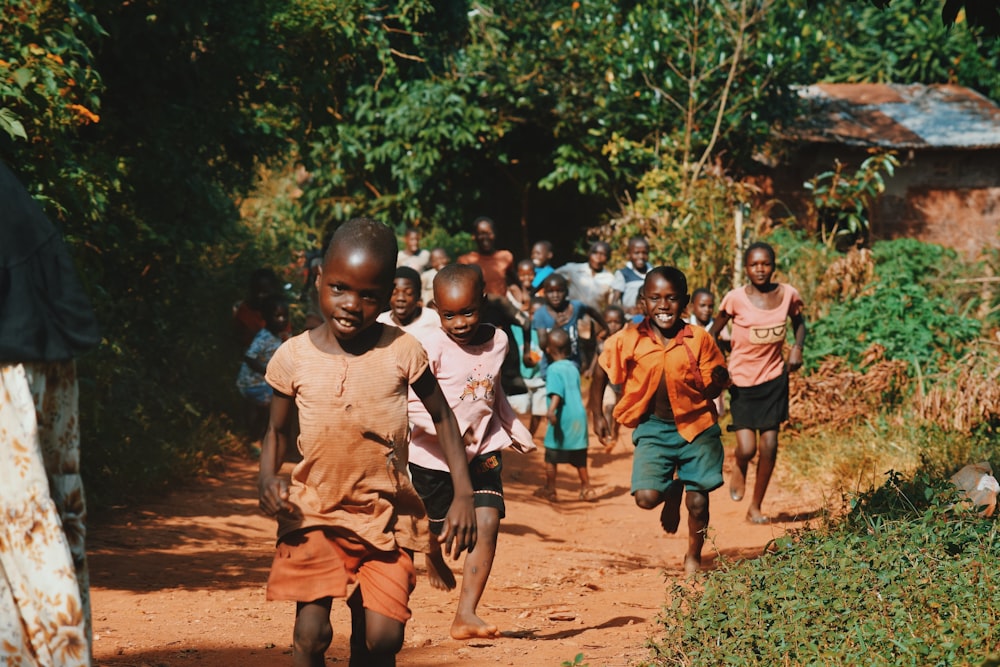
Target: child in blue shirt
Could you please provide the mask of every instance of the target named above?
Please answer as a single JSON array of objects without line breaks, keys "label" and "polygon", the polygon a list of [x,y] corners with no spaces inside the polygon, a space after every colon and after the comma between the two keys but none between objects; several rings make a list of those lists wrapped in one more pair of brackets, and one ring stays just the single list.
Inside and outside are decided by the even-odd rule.
[{"label": "child in blue shirt", "polygon": [[551,501],[557,501],[556,487],[557,467],[559,463],[568,463],[576,468],[581,484],[579,499],[591,502],[597,501],[597,492],[591,484],[587,467],[587,450],[588,446],[587,415],[582,399],[579,368],[569,358],[571,343],[568,333],[562,329],[556,328],[549,333],[545,350],[551,361],[547,369],[546,390],[549,400],[549,409],[547,415],[549,426],[544,437],[546,484],[537,494]]}]

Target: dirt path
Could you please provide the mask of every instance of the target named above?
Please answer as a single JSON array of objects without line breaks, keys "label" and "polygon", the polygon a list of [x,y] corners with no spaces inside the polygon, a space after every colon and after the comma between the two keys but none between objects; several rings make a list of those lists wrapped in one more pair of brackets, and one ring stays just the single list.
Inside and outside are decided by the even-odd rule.
[{"label": "dirt path", "polygon": [[[686,547],[686,514],[678,535],[666,536],[658,526],[658,513],[638,510],[628,492],[632,446],[623,438],[614,454],[591,451],[592,478],[606,492],[596,505],[576,500],[576,481],[571,469],[560,470],[561,501],[554,505],[532,495],[543,479],[542,453],[505,455],[506,518],[502,524],[496,564],[480,609],[482,617],[499,625],[506,635],[496,640],[454,641],[448,635],[458,593],[436,591],[427,584],[422,556],[417,556],[418,586],[410,601],[414,614],[397,664],[419,666],[482,664],[557,666],[582,652],[590,667],[632,665],[649,655],[643,643],[656,632],[656,619],[668,582],[681,576],[682,557]],[[89,536],[96,665],[111,667],[153,667],[184,665],[260,667],[289,664],[294,605],[265,601],[265,582],[273,550],[274,524],[256,510],[255,463],[232,459],[223,478],[208,479],[147,506],[119,509],[92,523]],[[753,526],[744,521],[746,503],[734,503],[722,488],[711,495],[712,522],[704,569],[712,569],[716,551],[731,559],[757,556],[770,540],[798,523]],[[333,620],[335,635],[327,660],[347,664],[349,619],[345,605],[335,602]],[[773,484],[765,508],[791,518],[816,512]],[[731,443],[727,443],[727,471],[731,460]]]}]

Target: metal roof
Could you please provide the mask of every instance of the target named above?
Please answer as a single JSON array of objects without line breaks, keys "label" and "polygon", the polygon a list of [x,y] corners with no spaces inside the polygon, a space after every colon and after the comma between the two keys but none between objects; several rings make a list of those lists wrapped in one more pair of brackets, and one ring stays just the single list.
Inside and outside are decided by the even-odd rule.
[{"label": "metal roof", "polygon": [[976,149],[1000,147],[1000,107],[978,93],[962,86],[943,84],[844,84],[822,83],[798,88],[798,93],[806,102],[807,113],[782,134],[794,140],[891,149],[918,148],[955,148]]}]

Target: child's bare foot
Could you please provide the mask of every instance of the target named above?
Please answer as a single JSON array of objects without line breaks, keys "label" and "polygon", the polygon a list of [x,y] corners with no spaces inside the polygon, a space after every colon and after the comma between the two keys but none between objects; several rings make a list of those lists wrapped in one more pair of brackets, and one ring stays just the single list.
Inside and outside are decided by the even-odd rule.
[{"label": "child's bare foot", "polygon": [[482,638],[495,638],[500,636],[500,632],[498,627],[487,623],[474,614],[462,617],[456,616],[450,631],[451,637],[458,640]]},{"label": "child's bare foot", "polygon": [[682,482],[671,482],[668,486],[664,496],[663,504],[660,515],[660,523],[664,530],[669,534],[673,534],[677,532],[679,526],[680,516],[680,506],[684,488]]},{"label": "child's bare foot", "polygon": [[684,569],[685,575],[690,576],[700,572],[701,560],[700,555],[686,554],[684,561]]},{"label": "child's bare foot", "polygon": [[558,500],[557,496],[556,489],[552,487],[545,486],[538,489],[534,492],[534,496],[543,498],[551,502],[557,502]]},{"label": "child's bare foot", "polygon": [[438,549],[432,553],[426,555],[426,559],[427,571],[430,585],[434,588],[440,590],[453,590],[456,586],[456,580],[454,574],[444,560],[442,552]]},{"label": "child's bare foot", "polygon": [[746,520],[752,524],[763,525],[768,524],[772,521],[770,518],[763,514],[758,510],[751,508],[746,515]]},{"label": "child's bare foot", "polygon": [[597,490],[593,487],[588,485],[581,488],[579,495],[580,500],[588,502],[598,502],[598,495]]},{"label": "child's bare foot", "polygon": [[739,501],[743,499],[745,491],[746,475],[746,471],[741,469],[739,465],[735,465],[730,476],[730,495],[733,501]]}]

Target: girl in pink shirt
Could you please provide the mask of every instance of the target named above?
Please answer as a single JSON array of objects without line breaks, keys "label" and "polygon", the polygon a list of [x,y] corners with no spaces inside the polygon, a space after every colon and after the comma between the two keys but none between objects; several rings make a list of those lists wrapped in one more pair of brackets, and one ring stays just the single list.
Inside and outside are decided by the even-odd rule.
[{"label": "girl in pink shirt", "polygon": [[[788,419],[788,371],[794,371],[801,367],[806,328],[802,312],[803,301],[794,286],[771,281],[775,268],[775,252],[769,244],[759,242],[749,245],[743,257],[749,284],[732,290],[723,298],[719,313],[711,327],[710,332],[717,337],[729,321],[733,322],[729,369],[733,383],[730,389],[731,430],[736,431],[736,465],[730,480],[730,495],[735,500],[743,499],[748,465],[760,449],[753,494],[747,515],[747,521],[759,524],[768,523],[770,519],[761,512],[761,504],[775,465],[780,423]],[[783,354],[790,319],[794,340],[786,363]]]}]

